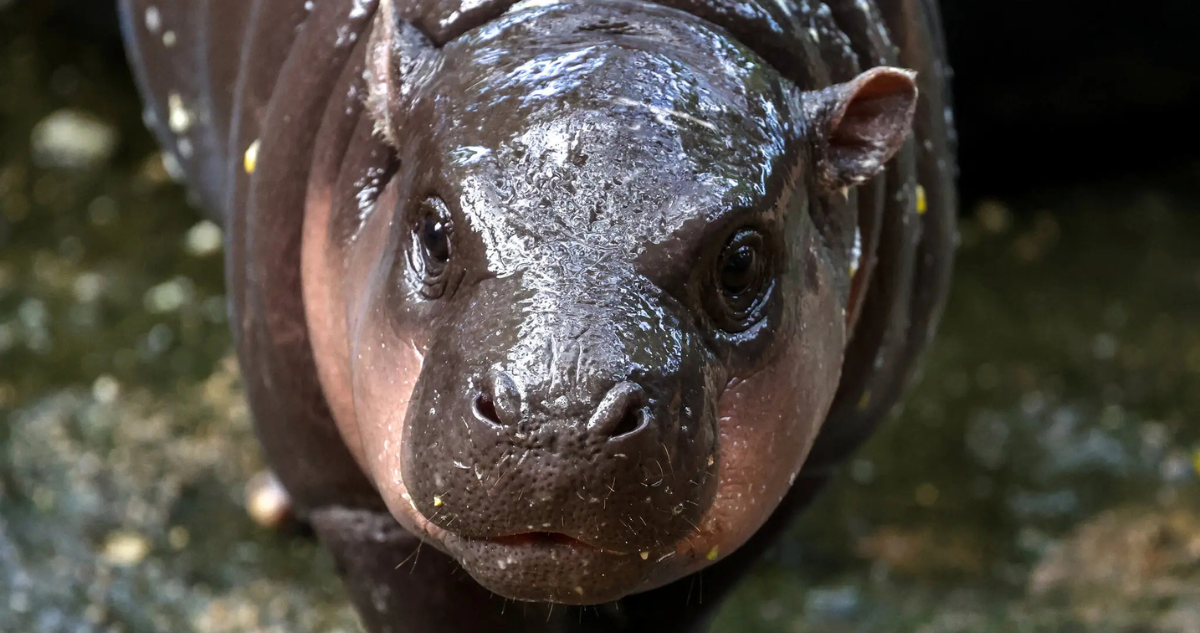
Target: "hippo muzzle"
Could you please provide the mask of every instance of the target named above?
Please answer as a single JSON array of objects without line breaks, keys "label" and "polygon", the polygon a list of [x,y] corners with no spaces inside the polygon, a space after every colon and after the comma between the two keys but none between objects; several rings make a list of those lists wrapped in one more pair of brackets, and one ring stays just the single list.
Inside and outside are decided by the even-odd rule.
[{"label": "hippo muzzle", "polygon": [[[401,468],[414,506],[434,524],[457,537],[447,548],[469,562],[474,575],[490,585],[521,588],[516,597],[569,599],[608,593],[616,575],[638,576],[656,559],[668,553],[697,526],[715,491],[717,367],[680,303],[645,282],[601,266],[572,280],[535,270],[505,278],[486,279],[456,300],[458,317],[442,322],[432,341],[406,417]],[[557,553],[558,561],[531,567],[509,559],[534,552]]]},{"label": "hippo muzzle", "polygon": [[711,475],[716,439],[715,394],[708,353],[680,309],[642,293],[641,284],[567,291],[538,307],[525,275],[479,283],[469,313],[443,327],[429,353],[407,414],[403,470],[416,506],[434,522],[466,538],[494,538],[543,533],[559,534],[605,550],[630,554],[670,545],[690,531],[711,498],[715,481]]}]

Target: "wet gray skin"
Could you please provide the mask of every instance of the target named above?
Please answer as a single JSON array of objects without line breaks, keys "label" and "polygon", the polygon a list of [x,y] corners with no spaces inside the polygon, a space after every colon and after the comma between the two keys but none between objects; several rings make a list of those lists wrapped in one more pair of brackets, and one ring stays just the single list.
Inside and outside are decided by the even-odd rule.
[{"label": "wet gray skin", "polygon": [[[592,604],[623,600],[628,627],[663,622],[680,631],[702,627],[709,611],[680,601],[688,574],[721,564],[718,597],[825,482],[829,468],[861,441],[898,396],[934,328],[948,278],[954,210],[950,141],[935,15],[928,4],[796,6],[686,2],[483,3],[320,3],[261,2],[225,13],[216,3],[155,4],[129,1],[122,10],[133,64],[149,104],[148,121],[228,233],[227,269],[235,335],[263,448],[303,517],[333,549],[369,630],[486,628],[516,616],[432,610],[421,591],[448,602],[474,599],[485,590],[523,601]],[[393,571],[424,542],[449,555],[418,578],[397,578]],[[906,34],[903,50],[888,45],[885,21]],[[478,583],[452,577],[458,564]]]}]

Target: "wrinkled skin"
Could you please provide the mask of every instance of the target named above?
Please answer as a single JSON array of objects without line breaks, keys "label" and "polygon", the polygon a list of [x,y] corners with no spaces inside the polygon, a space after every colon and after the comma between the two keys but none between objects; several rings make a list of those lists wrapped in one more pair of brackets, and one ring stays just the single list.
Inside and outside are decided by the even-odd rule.
[{"label": "wrinkled skin", "polygon": [[[894,339],[886,315],[855,330],[859,312],[884,299],[865,294],[876,242],[885,261],[890,251],[874,205],[881,189],[868,184],[906,144],[919,91],[911,72],[885,67],[858,73],[853,59],[829,67],[843,83],[798,84],[813,67],[781,68],[767,59],[790,47],[753,48],[707,18],[705,5],[679,1],[678,8],[628,1],[481,5],[475,14],[433,4],[385,0],[314,12],[294,45],[301,51],[332,43],[335,55],[289,58],[280,75],[304,78],[260,116],[234,117],[231,136],[252,139],[262,168],[234,175],[231,261],[235,312],[246,309],[239,344],[258,415],[291,423],[261,426],[268,454],[301,511],[337,553],[369,629],[391,630],[493,630],[497,614],[428,614],[421,601],[453,603],[477,592],[460,579],[436,589],[389,575],[386,562],[412,550],[413,534],[450,557],[488,591],[517,600],[590,605],[641,595],[678,596],[677,581],[716,563],[733,581],[769,536],[820,487],[827,458],[844,449],[846,434],[876,419],[926,338]],[[842,367],[859,368],[852,341],[879,350],[874,368],[889,378],[846,381]],[[653,620],[634,600],[624,613],[588,619],[639,630]],[[834,435],[822,432],[823,423],[851,389],[865,391]],[[940,287],[919,297],[914,327],[940,304]],[[304,208],[302,231],[287,228],[289,199]],[[226,186],[199,176],[202,195],[217,198]],[[274,262],[298,256],[296,273],[282,276]],[[579,625],[547,618],[544,630],[585,630]],[[667,618],[678,631],[700,622],[694,615]],[[831,448],[805,466],[819,434]],[[953,198],[932,189],[940,219]],[[315,392],[321,406],[296,405],[296,395]],[[243,73],[237,84],[251,96],[256,84]],[[335,95],[325,107],[304,106],[324,94]],[[909,259],[917,242],[901,232]]]}]

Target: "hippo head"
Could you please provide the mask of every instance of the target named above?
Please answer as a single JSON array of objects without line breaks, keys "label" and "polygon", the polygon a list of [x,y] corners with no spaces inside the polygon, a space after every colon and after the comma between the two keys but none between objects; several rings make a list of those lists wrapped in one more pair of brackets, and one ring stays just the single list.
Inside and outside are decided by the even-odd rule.
[{"label": "hippo head", "polygon": [[881,68],[820,92],[803,92],[723,30],[677,10],[617,0],[590,4],[526,3],[437,47],[383,4],[368,51],[369,110],[379,133],[394,150],[396,167],[356,233],[344,237],[338,259],[347,266],[335,320],[343,337],[317,359],[343,436],[398,521],[456,559],[471,576],[496,593],[515,599],[585,604],[603,602],[665,584],[710,564],[743,544],[776,508],[800,469],[836,391],[845,343],[847,253],[814,219],[822,204],[880,171],[908,134],[917,93],[910,72]]}]

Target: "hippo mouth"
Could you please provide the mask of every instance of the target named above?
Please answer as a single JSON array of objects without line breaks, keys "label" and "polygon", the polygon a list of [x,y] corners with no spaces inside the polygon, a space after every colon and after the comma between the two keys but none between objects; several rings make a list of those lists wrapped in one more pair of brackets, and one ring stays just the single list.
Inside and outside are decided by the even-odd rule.
[{"label": "hippo mouth", "polygon": [[648,556],[648,552],[637,552],[626,550],[616,549],[595,544],[581,538],[566,533],[545,531],[535,531],[495,537],[471,539],[468,540],[500,546],[505,548],[520,549],[554,548],[578,550],[616,556],[626,556],[636,553]]},{"label": "hippo mouth", "polygon": [[649,553],[619,552],[593,545],[567,534],[552,532],[526,532],[504,536],[483,538],[466,538],[450,534],[443,538],[441,544],[477,582],[494,592],[519,601],[547,602],[563,604],[594,604],[613,601],[644,588],[655,575],[658,561],[664,557],[660,554],[652,557]]},{"label": "hippo mouth", "polygon": [[475,539],[507,547],[546,547],[561,546],[592,549],[614,554],[623,553],[604,549],[567,534],[554,532],[528,532],[491,538]]}]

